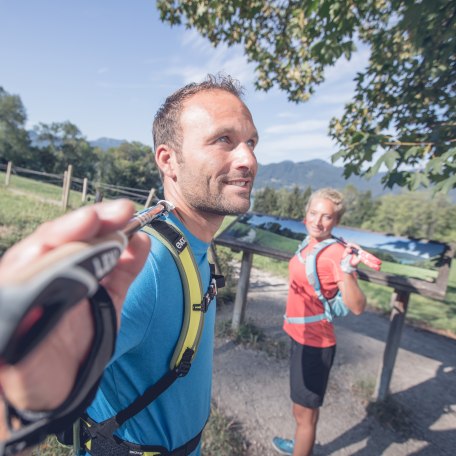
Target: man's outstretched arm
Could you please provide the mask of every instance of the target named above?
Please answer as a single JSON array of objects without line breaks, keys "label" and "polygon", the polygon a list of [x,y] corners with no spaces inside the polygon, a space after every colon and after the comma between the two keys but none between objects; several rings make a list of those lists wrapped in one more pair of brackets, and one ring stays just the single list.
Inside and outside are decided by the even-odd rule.
[{"label": "man's outstretched arm", "polygon": [[[0,367],[0,409],[5,404],[1,397],[6,397],[9,403],[18,410],[46,411],[55,409],[64,402],[72,390],[79,369],[90,350],[94,335],[93,319],[88,300],[84,299],[65,313],[57,325],[41,343],[21,361],[14,365],[4,365]],[[29,265],[37,261],[49,252],[73,241],[90,241],[117,231],[124,227],[134,214],[134,205],[126,200],[118,200],[113,202],[97,204],[80,209],[55,220],[40,225],[35,232],[7,251],[0,262],[0,286],[8,284]],[[134,234],[121,255],[117,264],[111,272],[101,280],[101,284],[110,296],[119,319],[122,306],[128,287],[141,269],[149,251],[149,237],[143,234]],[[0,439],[4,440],[8,435],[3,414],[0,410]]]}]

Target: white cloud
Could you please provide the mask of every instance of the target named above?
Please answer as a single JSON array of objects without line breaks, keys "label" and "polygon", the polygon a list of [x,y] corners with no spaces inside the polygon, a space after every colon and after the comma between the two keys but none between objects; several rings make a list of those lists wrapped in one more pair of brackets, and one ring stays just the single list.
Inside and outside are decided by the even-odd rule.
[{"label": "white cloud", "polygon": [[347,78],[352,79],[355,77],[356,73],[364,69],[364,67],[368,64],[368,60],[370,52],[368,47],[358,43],[357,50],[352,55],[351,59],[348,61],[343,57],[338,60],[334,66],[328,67],[325,73],[325,80],[328,85],[337,84],[338,82],[347,80]]},{"label": "white cloud", "polygon": [[291,160],[296,162],[301,161],[305,161],[318,158],[326,161],[330,161],[330,156],[335,153],[335,149],[329,137],[323,134],[315,133],[299,135],[284,136],[279,139],[262,138],[257,151],[257,158],[259,163],[264,164],[279,162],[285,160]]},{"label": "white cloud", "polygon": [[125,89],[129,90],[132,89],[136,90],[149,89],[152,87],[151,84],[137,83],[130,83],[126,82],[122,83],[114,82],[98,82],[97,85],[98,87],[110,89]]},{"label": "white cloud", "polygon": [[369,49],[363,45],[359,45],[358,50],[354,52],[350,61],[342,57],[333,67],[328,67],[325,73],[325,80],[321,85],[317,87],[314,94],[309,102],[309,105],[326,109],[338,109],[331,114],[335,115],[341,111],[344,105],[352,99],[355,87],[355,80],[356,74],[364,69],[368,63],[369,53]]},{"label": "white cloud", "polygon": [[332,148],[331,140],[328,136],[317,133],[312,134],[294,135],[288,135],[283,137],[278,140],[267,141],[270,148],[280,151],[307,150],[311,150],[315,149],[322,150],[322,149],[329,150]]},{"label": "white cloud", "polygon": [[326,131],[328,126],[328,122],[325,118],[324,120],[306,120],[293,123],[284,124],[278,125],[274,125],[266,128],[264,133],[275,134],[283,134],[304,132],[321,131]]},{"label": "white cloud", "polygon": [[297,114],[296,113],[286,112],[281,112],[277,114],[278,119],[279,118],[296,118],[297,116]]},{"label": "white cloud", "polygon": [[194,50],[199,54],[210,53],[214,48],[208,39],[204,38],[194,29],[186,29],[182,35],[182,45],[185,47],[190,47]]},{"label": "white cloud", "polygon": [[167,68],[167,74],[180,77],[184,84],[195,81],[200,81],[209,73],[216,74],[214,73],[222,72],[230,75],[237,79],[245,86],[253,84],[254,76],[252,66],[247,61],[240,46],[230,47],[222,44],[214,48],[207,39],[202,37],[196,31],[193,30],[184,32],[182,40],[183,51],[186,55],[184,60],[188,61],[188,47],[193,55],[198,55],[198,59],[191,64],[183,65],[177,60],[174,65]]},{"label": "white cloud", "polygon": [[329,88],[324,94],[321,92],[317,92],[314,96],[314,103],[318,105],[332,106],[333,105],[338,107],[343,106],[351,100],[353,96],[353,89],[351,86],[350,90],[342,90],[336,91],[338,90],[331,91]]}]

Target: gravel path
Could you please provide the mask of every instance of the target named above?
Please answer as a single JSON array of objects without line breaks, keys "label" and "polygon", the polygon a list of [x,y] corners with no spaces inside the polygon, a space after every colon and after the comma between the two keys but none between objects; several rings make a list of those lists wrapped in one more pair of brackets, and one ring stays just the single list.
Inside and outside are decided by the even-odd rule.
[{"label": "gravel path", "polygon": [[[368,402],[365,391],[373,389],[382,357],[389,324],[389,319],[368,310],[360,317],[349,316],[338,320],[336,327],[338,344],[335,364],[332,371],[325,403],[321,410],[315,455],[395,456],[400,455],[456,455],[456,341],[405,325],[391,385],[391,398],[397,406],[395,427],[381,425],[366,409]],[[288,384],[288,361],[275,359],[260,351],[243,348],[218,337],[215,351],[213,396],[224,413],[240,422],[249,444],[248,456],[272,456],[277,454],[269,444],[273,436],[278,435],[291,438],[294,430]],[[246,319],[262,329],[268,337],[278,338],[288,344],[287,336],[281,331],[281,321],[287,294],[287,281],[253,269],[246,311]],[[233,306],[220,306],[217,318],[231,320]]]}]

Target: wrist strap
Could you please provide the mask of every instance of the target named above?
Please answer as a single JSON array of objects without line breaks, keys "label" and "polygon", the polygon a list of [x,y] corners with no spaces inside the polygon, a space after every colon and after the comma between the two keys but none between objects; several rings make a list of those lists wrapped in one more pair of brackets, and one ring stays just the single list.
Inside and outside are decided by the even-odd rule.
[{"label": "wrist strap", "polygon": [[104,288],[100,284],[97,292],[89,300],[91,307],[94,324],[94,340],[89,355],[79,370],[73,389],[68,397],[61,406],[54,410],[48,411],[38,411],[18,410],[6,401],[7,422],[10,427],[13,417],[18,418],[23,425],[21,429],[13,431],[9,439],[0,443],[0,455],[9,456],[41,442],[50,434],[61,432],[72,424],[85,410],[90,404],[95,396],[103,372],[114,351],[117,331],[117,319],[115,309],[110,297]]},{"label": "wrist strap", "polygon": [[341,268],[342,271],[348,274],[351,274],[357,270],[358,269],[350,264],[350,263],[352,256],[353,255],[347,255],[346,257],[342,259],[340,264]]}]

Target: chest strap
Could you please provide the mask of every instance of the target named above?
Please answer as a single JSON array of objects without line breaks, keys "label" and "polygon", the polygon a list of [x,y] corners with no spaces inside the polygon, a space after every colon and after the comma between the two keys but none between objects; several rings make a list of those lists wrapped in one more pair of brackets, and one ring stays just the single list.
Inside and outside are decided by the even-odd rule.
[{"label": "chest strap", "polygon": [[106,437],[99,436],[99,434],[92,438],[93,431],[91,431],[92,427],[97,424],[87,417],[81,420],[81,441],[85,443],[85,448],[93,456],[160,456],[186,456],[192,453],[198,447],[202,434],[202,430],[194,437],[182,445],[172,450],[168,450],[164,447],[159,445],[140,445],[125,441],[116,436]]}]

